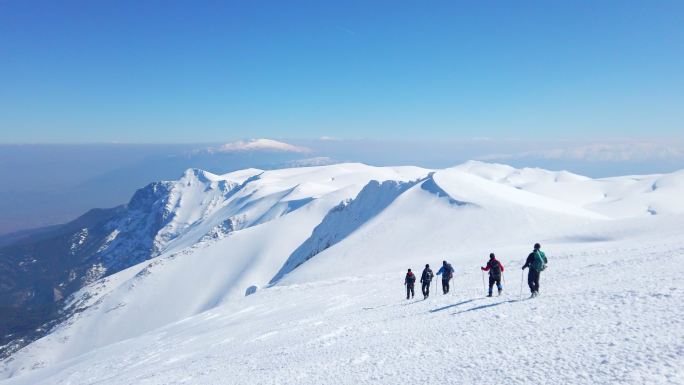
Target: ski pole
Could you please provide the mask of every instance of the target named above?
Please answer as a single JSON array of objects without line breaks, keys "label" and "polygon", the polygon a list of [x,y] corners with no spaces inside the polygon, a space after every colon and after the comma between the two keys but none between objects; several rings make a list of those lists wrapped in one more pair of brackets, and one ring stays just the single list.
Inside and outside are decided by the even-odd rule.
[{"label": "ski pole", "polygon": [[486,288],[484,275],[484,271],[481,270],[483,289],[485,292],[486,290]]},{"label": "ski pole", "polygon": [[522,270],[521,273],[521,278],[520,295],[520,300],[522,300],[523,280],[524,282],[524,270]]}]

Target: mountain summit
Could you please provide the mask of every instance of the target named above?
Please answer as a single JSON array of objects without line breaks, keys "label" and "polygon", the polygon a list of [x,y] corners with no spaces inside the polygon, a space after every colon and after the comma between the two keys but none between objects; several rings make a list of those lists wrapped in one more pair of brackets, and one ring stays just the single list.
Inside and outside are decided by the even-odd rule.
[{"label": "mountain summit", "polygon": [[302,153],[307,153],[312,151],[308,148],[302,147],[271,139],[253,139],[246,141],[237,141],[206,149],[207,153],[226,153],[252,151],[272,151],[279,152]]}]

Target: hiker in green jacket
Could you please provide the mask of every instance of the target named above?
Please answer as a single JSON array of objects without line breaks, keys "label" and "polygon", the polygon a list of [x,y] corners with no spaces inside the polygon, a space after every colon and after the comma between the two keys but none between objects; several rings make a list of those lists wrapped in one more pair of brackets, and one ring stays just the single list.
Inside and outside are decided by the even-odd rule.
[{"label": "hiker in green jacket", "polygon": [[528,280],[528,284],[531,291],[531,297],[535,297],[539,295],[539,286],[540,274],[546,267],[547,259],[543,251],[540,250],[540,244],[536,243],[534,246],[534,251],[528,255],[526,262],[522,269],[529,267]]}]

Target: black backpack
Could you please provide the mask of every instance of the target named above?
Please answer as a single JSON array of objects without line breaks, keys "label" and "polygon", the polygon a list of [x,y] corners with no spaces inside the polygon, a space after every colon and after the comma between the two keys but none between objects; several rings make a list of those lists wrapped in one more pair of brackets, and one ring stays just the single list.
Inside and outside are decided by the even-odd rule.
[{"label": "black backpack", "polygon": [[495,260],[491,261],[490,262],[490,274],[497,277],[501,275],[501,268],[499,262]]}]

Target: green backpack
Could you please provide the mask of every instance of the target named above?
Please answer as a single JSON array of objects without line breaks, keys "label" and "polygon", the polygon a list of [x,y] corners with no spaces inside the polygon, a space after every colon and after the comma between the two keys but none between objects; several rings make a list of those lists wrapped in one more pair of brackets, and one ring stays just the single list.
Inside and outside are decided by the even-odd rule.
[{"label": "green backpack", "polygon": [[535,256],[534,261],[532,265],[532,268],[540,272],[546,269],[547,259],[544,253],[540,250],[535,250],[534,253]]}]

